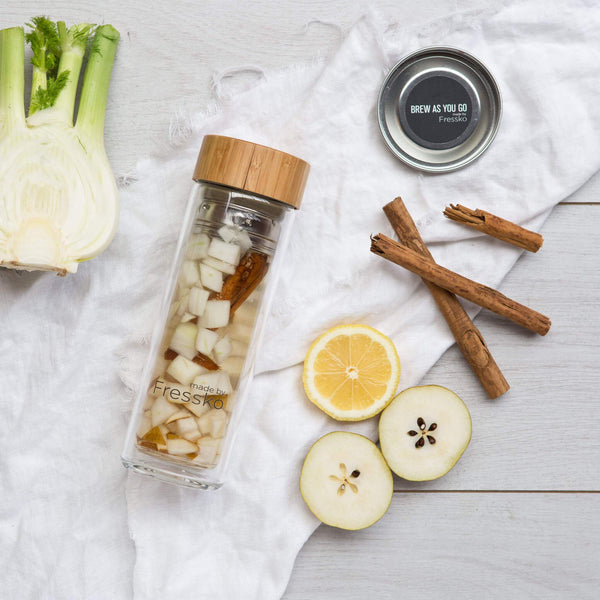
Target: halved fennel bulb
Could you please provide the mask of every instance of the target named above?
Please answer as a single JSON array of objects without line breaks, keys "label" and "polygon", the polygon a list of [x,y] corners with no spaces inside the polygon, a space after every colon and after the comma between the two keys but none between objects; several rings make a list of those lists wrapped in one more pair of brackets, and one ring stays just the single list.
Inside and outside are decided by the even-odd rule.
[{"label": "halved fennel bulb", "polygon": [[92,27],[88,25],[76,25],[67,30],[63,23],[54,23],[38,17],[26,39],[33,48],[33,83],[29,118],[24,116],[24,29],[16,27],[0,31],[0,265],[14,269],[56,271],[61,274],[76,272],[79,263],[94,257],[106,248],[114,236],[118,221],[119,207],[117,186],[104,149],[103,129],[108,87],[119,34],[111,25],[96,28],[87,64],[76,126],[72,124],[77,80]]}]

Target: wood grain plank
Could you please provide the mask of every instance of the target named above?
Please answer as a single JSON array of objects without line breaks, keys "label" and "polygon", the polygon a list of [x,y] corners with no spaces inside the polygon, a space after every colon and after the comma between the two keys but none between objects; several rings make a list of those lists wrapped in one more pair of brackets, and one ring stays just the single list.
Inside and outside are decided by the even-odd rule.
[{"label": "wood grain plank", "polygon": [[474,320],[512,388],[508,393],[496,400],[488,400],[456,347],[451,348],[425,377],[423,383],[436,383],[453,389],[465,400],[472,414],[473,434],[470,446],[453,471],[437,481],[418,484],[396,479],[396,489],[531,490],[600,490],[600,403],[597,399],[600,385],[600,273],[597,255],[600,205],[588,206],[558,206],[543,228],[545,244],[537,255],[525,253],[500,287],[502,292],[540,310],[551,317],[553,324],[549,334],[543,338],[528,333],[485,310]]},{"label": "wood grain plank", "polygon": [[283,600],[347,600],[413,598],[442,598],[446,600],[498,600],[515,599],[566,600],[572,598],[596,600],[600,584],[600,523],[597,518],[600,505],[600,494],[440,494],[396,494],[388,513],[372,528],[358,532],[346,532],[321,525],[311,537],[300,554]]},{"label": "wood grain plank", "polygon": [[597,173],[591,177],[585,185],[563,200],[560,204],[563,205],[591,205],[600,203],[600,173]]}]

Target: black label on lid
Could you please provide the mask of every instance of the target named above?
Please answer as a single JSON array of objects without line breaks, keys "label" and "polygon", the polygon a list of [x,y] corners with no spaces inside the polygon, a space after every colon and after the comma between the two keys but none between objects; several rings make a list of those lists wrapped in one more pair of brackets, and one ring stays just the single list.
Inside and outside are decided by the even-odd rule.
[{"label": "black label on lid", "polygon": [[400,119],[407,135],[416,143],[426,148],[435,149],[447,149],[460,145],[472,133],[479,115],[479,107],[474,105],[474,98],[472,93],[461,81],[449,76],[436,74],[423,78],[415,84],[405,97],[400,107]]}]

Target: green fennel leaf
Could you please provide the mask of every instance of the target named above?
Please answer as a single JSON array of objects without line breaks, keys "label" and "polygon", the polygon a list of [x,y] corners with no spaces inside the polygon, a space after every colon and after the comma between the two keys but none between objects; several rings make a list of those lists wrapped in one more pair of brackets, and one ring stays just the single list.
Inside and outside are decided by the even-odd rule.
[{"label": "green fennel leaf", "polygon": [[97,28],[96,24],[88,24],[82,27],[81,25],[72,27],[69,30],[69,34],[73,35],[72,36],[74,41],[84,44],[87,44],[89,37],[94,34]]},{"label": "green fennel leaf", "polygon": [[32,96],[30,107],[30,114],[43,109],[48,108],[53,106],[61,91],[63,90],[67,83],[69,78],[69,71],[64,71],[55,78],[49,76],[46,88],[38,87],[34,94]]},{"label": "green fennel leaf", "polygon": [[39,69],[45,72],[50,76],[55,76],[61,52],[61,49],[58,32],[57,25],[45,16],[34,17],[27,25],[33,30],[26,34],[25,39],[30,46],[33,54],[31,60],[32,64]]}]

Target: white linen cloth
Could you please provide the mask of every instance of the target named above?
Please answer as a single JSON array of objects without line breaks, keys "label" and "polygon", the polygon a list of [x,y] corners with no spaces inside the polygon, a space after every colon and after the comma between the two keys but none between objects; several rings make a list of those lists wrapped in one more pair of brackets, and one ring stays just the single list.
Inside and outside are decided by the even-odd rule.
[{"label": "white linen cloth", "polygon": [[[297,488],[300,466],[310,444],[327,431],[344,428],[374,436],[376,421],[347,425],[332,421],[305,400],[301,382],[301,362],[310,342],[328,327],[345,322],[365,322],[393,338],[403,365],[401,388],[416,384],[453,340],[421,280],[369,253],[369,234],[380,231],[393,235],[380,206],[401,194],[440,263],[496,287],[519,256],[519,251],[444,219],[441,209],[450,202],[486,209],[533,228],[539,228],[552,206],[582,185],[600,166],[600,6],[593,0],[565,3],[531,0],[488,11],[452,16],[419,31],[408,31],[371,16],[358,21],[331,58],[281,72],[265,73],[252,89],[226,96],[224,80],[217,80],[220,102],[204,114],[175,122],[172,145],[164,157],[141,160],[130,185],[122,189],[122,217],[117,238],[103,256],[80,267],[79,273],[64,280],[44,274],[0,273],[2,375],[0,543],[3,589],[6,598],[95,598],[267,600],[282,596],[298,551],[318,523],[304,505]],[[231,135],[276,147],[306,159],[313,166],[302,209],[298,214],[261,353],[225,487],[215,493],[181,489],[133,474],[126,477],[118,459],[126,428],[128,405],[138,382],[183,213],[196,154],[205,133]],[[423,175],[400,164],[386,147],[378,131],[375,114],[377,93],[386,72],[404,54],[426,45],[449,45],[467,50],[487,64],[503,91],[504,115],[497,138],[483,156],[464,170],[444,175]],[[530,298],[531,304],[543,311],[543,298]],[[126,479],[128,518],[122,493]]]}]

